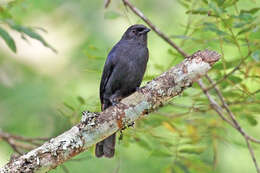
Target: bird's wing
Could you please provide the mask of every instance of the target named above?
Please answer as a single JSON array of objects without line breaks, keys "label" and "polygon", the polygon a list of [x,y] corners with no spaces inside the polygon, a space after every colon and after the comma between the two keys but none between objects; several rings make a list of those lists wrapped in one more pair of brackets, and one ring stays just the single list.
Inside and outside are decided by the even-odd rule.
[{"label": "bird's wing", "polygon": [[103,72],[100,85],[100,96],[101,104],[103,104],[103,97],[107,83],[113,71],[115,64],[115,56],[114,52],[116,48],[116,45],[110,52],[108,55],[106,62],[104,66]]}]

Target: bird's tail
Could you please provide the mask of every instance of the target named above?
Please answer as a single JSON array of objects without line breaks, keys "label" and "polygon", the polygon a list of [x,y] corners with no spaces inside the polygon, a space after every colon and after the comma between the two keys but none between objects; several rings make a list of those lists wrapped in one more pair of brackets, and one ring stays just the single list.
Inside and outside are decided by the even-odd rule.
[{"label": "bird's tail", "polygon": [[96,157],[100,157],[104,156],[108,158],[110,158],[114,156],[115,150],[116,133],[114,133],[114,134],[110,136],[102,141],[96,144],[95,153]]},{"label": "bird's tail", "polygon": [[[108,158],[112,158],[114,156],[115,150],[116,134],[115,132],[114,134],[108,137],[102,141],[96,144],[95,153],[96,157],[101,157],[103,156]],[[104,102],[106,103],[102,104],[102,111],[109,107],[110,106],[111,106],[110,102]]]}]

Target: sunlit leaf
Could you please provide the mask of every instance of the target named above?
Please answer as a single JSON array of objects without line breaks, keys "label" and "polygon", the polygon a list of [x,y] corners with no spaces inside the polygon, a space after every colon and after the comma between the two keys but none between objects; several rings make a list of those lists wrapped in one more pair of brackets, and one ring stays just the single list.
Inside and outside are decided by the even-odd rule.
[{"label": "sunlit leaf", "polygon": [[158,150],[154,150],[151,154],[150,156],[155,157],[171,157],[174,155],[172,153],[166,152],[159,149]]},{"label": "sunlit leaf", "polygon": [[162,123],[164,127],[173,133],[176,133],[176,131],[175,127],[171,124],[167,122],[164,122]]},{"label": "sunlit leaf", "polygon": [[55,49],[45,41],[43,37],[37,33],[31,28],[19,25],[14,23],[10,21],[7,22],[11,28],[30,37],[39,41],[46,47],[50,48],[52,51],[57,52],[57,50]]},{"label": "sunlit leaf", "polygon": [[10,49],[14,52],[16,52],[16,45],[13,39],[9,34],[9,33],[2,28],[0,26],[0,35],[4,40]]}]

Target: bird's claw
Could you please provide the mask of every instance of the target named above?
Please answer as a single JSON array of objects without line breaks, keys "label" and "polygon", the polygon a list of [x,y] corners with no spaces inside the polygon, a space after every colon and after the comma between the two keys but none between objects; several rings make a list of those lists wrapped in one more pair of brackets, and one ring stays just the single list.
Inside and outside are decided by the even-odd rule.
[{"label": "bird's claw", "polygon": [[134,91],[138,91],[141,90],[141,87],[136,87],[136,90]]},{"label": "bird's claw", "polygon": [[127,126],[129,127],[134,127],[135,123],[136,122],[132,122],[132,123]]}]

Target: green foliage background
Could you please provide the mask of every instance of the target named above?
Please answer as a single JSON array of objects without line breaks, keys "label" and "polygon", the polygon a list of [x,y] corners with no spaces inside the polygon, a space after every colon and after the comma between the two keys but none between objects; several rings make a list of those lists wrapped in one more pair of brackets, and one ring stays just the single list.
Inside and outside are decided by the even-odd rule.
[{"label": "green foliage background", "polygon": [[[104,1],[79,0],[75,1],[65,0],[0,0],[0,130],[14,134],[31,137],[50,137],[55,136],[68,129],[80,119],[80,112],[84,110],[95,111],[100,111],[98,90],[101,73],[106,56],[111,48],[119,39],[128,26],[142,21],[123,6],[121,0],[113,0],[108,9],[104,9]],[[123,140],[117,142],[117,151],[115,159],[95,159],[92,148],[64,164],[70,172],[101,172],[140,173],[151,172],[174,173],[196,173],[200,172],[215,173],[247,173],[256,172],[244,140],[240,134],[223,122],[210,107],[207,99],[196,83],[181,95],[173,99],[166,105],[137,123],[135,127],[125,130]],[[132,0],[134,4],[163,31],[169,35],[177,44],[190,54],[206,48],[214,50],[222,54],[222,60],[216,64],[209,74],[216,82],[241,63],[240,68],[218,85],[230,107],[243,127],[253,136],[260,138],[259,132],[260,128],[258,124],[260,109],[259,103],[260,97],[260,24],[260,1],[254,0],[154,0]],[[150,51],[150,60],[143,84],[182,60],[182,56],[173,49],[153,32],[149,32],[148,46]],[[4,141],[0,141],[0,166],[7,162],[13,151]],[[257,159],[260,160],[260,150],[259,145],[253,144]],[[66,172],[61,166],[50,172]],[[211,89],[211,94],[215,97],[215,93]]]}]

